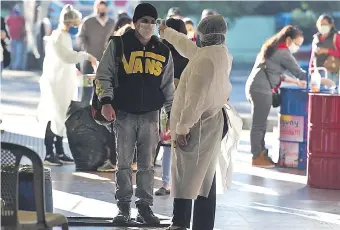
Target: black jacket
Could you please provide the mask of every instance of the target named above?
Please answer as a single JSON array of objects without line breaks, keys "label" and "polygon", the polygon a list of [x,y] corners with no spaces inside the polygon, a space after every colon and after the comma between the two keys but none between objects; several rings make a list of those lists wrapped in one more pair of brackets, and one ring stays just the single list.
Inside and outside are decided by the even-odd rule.
[{"label": "black jacket", "polygon": [[113,87],[112,77],[115,72],[115,45],[112,39],[104,53],[96,74],[96,83],[98,96],[102,104],[107,104],[111,103],[116,109],[131,113],[140,114],[161,109],[164,105],[166,112],[170,112],[172,103],[174,91],[174,73],[173,60],[169,48],[165,45],[154,35],[149,43],[145,46],[139,41],[135,35],[135,30],[129,30],[122,36],[123,46],[123,57],[118,69],[118,77],[119,85],[117,89]]},{"label": "black jacket", "polygon": [[165,40],[162,42],[167,45],[169,48],[171,52],[174,62],[174,78],[180,79],[180,77],[183,71],[187,65],[189,61],[188,59],[180,55],[176,49],[175,49],[173,45],[172,45],[168,42]]}]

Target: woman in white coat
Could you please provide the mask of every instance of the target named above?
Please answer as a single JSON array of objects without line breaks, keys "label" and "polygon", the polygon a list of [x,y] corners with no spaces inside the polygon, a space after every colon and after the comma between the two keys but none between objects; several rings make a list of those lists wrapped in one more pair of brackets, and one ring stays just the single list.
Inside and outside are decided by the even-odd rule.
[{"label": "woman in white coat", "polygon": [[[73,160],[64,154],[62,139],[66,134],[65,122],[68,108],[72,100],[77,100],[78,90],[77,70],[75,64],[88,60],[95,66],[97,62],[97,59],[85,52],[77,52],[73,50],[71,35],[76,35],[78,32],[78,27],[81,21],[81,13],[73,8],[71,5],[65,5],[61,12],[59,26],[49,37],[45,48],[46,52],[43,65],[43,73],[40,80],[41,97],[38,109],[38,118],[39,122],[43,122],[46,126],[45,142],[46,150],[45,164],[54,165],[61,165],[64,163],[73,163]],[[52,146],[55,145],[55,153]]]},{"label": "woman in white coat", "polygon": [[216,181],[221,181],[216,173],[218,161],[221,154],[221,144],[224,121],[222,109],[227,102],[231,91],[231,85],[229,79],[232,61],[232,57],[225,45],[225,38],[227,26],[223,16],[219,15],[205,17],[198,26],[198,32],[199,42],[198,46],[184,35],[164,26],[160,26],[160,36],[175,47],[180,54],[189,59],[189,63],[181,75],[181,80],[175,93],[170,120],[171,137],[173,138],[172,173],[172,180],[171,193],[174,198],[174,205],[172,225],[169,229],[175,229],[182,230],[190,227],[192,199],[195,199],[193,222],[192,230],[212,230],[214,225],[216,202]]}]

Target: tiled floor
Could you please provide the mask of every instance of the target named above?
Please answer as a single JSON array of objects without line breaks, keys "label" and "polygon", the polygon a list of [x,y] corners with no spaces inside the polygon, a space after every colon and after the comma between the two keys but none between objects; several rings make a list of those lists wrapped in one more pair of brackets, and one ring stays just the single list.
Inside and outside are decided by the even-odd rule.
[{"label": "tiled floor", "polygon": [[[235,165],[232,188],[222,195],[218,195],[218,202],[215,228],[222,230],[232,229],[249,230],[247,229],[258,230],[272,229],[276,230],[305,229],[332,229],[336,230],[340,229],[340,191],[323,190],[315,189],[306,186],[306,178],[303,171],[288,169],[279,169],[269,170],[250,167],[251,157],[249,153],[249,132],[243,131],[242,140],[239,147],[239,151],[233,154]],[[54,210],[69,216],[113,217],[117,212],[114,196],[114,175],[110,173],[75,172],[74,166],[52,167]],[[168,197],[155,197],[154,211],[162,217],[170,218],[172,210],[172,199]],[[9,117],[5,118],[4,127],[12,127],[12,132],[22,128],[21,123],[29,123],[24,120],[16,121],[17,128]],[[91,227],[72,227],[71,230],[127,229],[129,228]],[[274,149],[277,144],[275,136],[271,133],[266,136],[272,154]],[[155,185],[156,189],[161,183],[161,169],[156,167]],[[38,138],[37,142],[30,142],[39,145],[43,143],[40,134],[31,131],[32,135]],[[137,210],[133,209],[134,216]],[[38,145],[37,149],[42,149]]]}]

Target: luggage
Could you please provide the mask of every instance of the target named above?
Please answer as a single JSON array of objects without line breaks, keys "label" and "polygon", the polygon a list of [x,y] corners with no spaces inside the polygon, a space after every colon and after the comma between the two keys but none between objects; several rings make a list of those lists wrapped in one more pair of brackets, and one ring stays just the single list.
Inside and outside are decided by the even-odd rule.
[{"label": "luggage", "polygon": [[[114,136],[113,130],[109,131],[109,129],[105,126],[100,125],[93,119],[90,105],[85,105],[82,103],[73,101],[70,106],[68,113],[68,117],[66,121],[67,136],[71,152],[74,159],[77,171],[96,171],[98,167],[102,166],[104,162],[108,159],[108,157],[110,150],[109,146],[115,146],[110,142],[114,141],[113,134]],[[111,151],[116,151],[115,149]]]}]

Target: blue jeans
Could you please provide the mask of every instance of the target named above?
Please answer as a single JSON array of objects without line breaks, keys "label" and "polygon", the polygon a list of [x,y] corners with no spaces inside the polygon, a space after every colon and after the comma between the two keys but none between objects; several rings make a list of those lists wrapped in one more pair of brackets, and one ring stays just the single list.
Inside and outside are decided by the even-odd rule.
[{"label": "blue jeans", "polygon": [[137,160],[138,170],[136,176],[136,187],[135,196],[137,197],[136,204],[144,203],[150,206],[153,205],[154,170],[153,160],[156,152],[156,148],[159,140],[159,111],[155,111],[142,114],[133,114],[121,111],[117,111],[116,128],[117,151],[118,159],[116,177],[116,197],[118,206],[123,203],[131,203],[133,193],[132,174],[132,170],[131,165],[133,161],[135,151],[135,146],[137,146]]},{"label": "blue jeans", "polygon": [[168,185],[170,184],[170,180],[171,162],[171,147],[163,147],[162,167],[163,172],[162,173],[162,179],[163,185]]},{"label": "blue jeans", "polygon": [[26,70],[27,59],[26,46],[23,40],[11,40],[11,58],[10,69],[13,70]]}]

